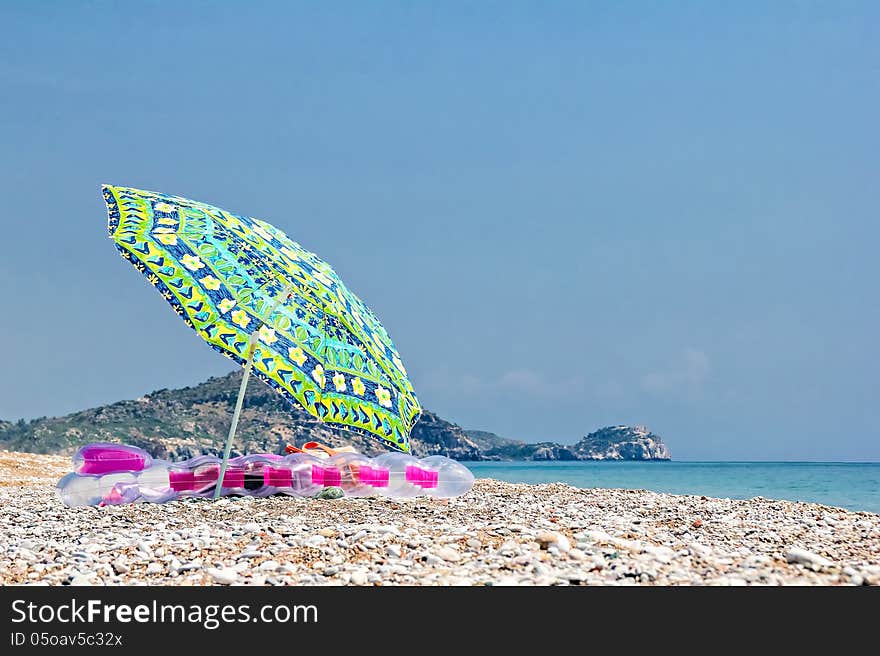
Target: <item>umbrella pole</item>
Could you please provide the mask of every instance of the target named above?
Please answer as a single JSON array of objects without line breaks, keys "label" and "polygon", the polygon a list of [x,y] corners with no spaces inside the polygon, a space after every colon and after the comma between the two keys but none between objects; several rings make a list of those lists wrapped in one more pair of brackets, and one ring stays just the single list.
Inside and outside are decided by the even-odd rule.
[{"label": "umbrella pole", "polygon": [[239,420],[243,404],[246,389],[253,364],[256,342],[256,330],[252,335],[250,340],[248,352],[248,357],[238,395],[227,440],[225,446],[221,468],[215,489],[213,498],[216,499],[220,496],[223,481],[227,467],[233,441]]},{"label": "umbrella pole", "polygon": [[[229,432],[225,446],[221,468],[216,485],[213,498],[216,499],[220,496],[233,441],[243,404],[245,393],[253,363],[258,337],[258,331],[254,330],[249,339],[248,357],[245,365],[244,372],[237,399]],[[268,319],[273,314],[280,304],[290,296],[294,289],[294,285],[288,285],[275,300],[273,305],[264,316]]]}]

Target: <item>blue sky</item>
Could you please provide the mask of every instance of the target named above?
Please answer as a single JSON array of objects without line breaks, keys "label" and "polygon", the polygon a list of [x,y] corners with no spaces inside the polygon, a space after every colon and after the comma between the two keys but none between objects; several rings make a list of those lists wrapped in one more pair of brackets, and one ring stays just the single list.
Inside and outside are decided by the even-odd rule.
[{"label": "blue sky", "polygon": [[665,436],[675,457],[683,459],[791,459],[880,460],[878,202],[880,198],[880,4],[869,2],[628,3],[406,2],[341,3],[0,2],[0,137],[0,290],[2,294],[0,418],[50,416],[201,380],[230,366],[189,331],[107,241],[99,187],[102,181],[182,195],[269,220],[328,261],[381,318],[400,349],[423,405],[462,425],[522,439],[572,441],[603,424],[642,423]]}]

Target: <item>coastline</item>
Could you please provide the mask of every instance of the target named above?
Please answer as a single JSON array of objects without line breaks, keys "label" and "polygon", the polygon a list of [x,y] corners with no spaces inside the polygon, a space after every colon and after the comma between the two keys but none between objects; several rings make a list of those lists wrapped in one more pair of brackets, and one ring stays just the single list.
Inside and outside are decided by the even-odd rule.
[{"label": "coastline", "polygon": [[581,489],[558,483],[527,485],[480,478],[468,495],[447,501],[422,498],[401,500],[379,498],[324,500],[286,497],[203,499],[97,508],[64,508],[55,496],[54,484],[71,466],[67,457],[0,451],[0,532],[5,548],[0,560],[0,583],[7,585],[202,585],[206,584],[309,585],[697,585],[780,584],[880,585],[880,515],[808,503],[756,499],[734,500],[617,489]]},{"label": "coastline", "polygon": [[601,461],[556,462],[511,461],[467,463],[476,477],[497,479],[515,483],[538,484],[552,482],[563,482],[579,488],[606,488],[645,489],[677,495],[691,495],[748,500],[758,497],[808,502],[855,511],[880,512],[880,463],[861,462],[854,463],[760,461],[750,462],[717,461]]}]

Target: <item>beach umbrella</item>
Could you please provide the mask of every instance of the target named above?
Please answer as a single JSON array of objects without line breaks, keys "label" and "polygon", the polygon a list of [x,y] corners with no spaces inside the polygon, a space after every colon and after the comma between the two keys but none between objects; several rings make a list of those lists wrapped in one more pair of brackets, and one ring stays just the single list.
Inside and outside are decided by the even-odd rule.
[{"label": "beach umbrella", "polygon": [[108,211],[108,232],[119,252],[154,285],[175,311],[208,345],[245,368],[230,427],[214,498],[219,496],[250,373],[324,422],[379,438],[388,448],[409,452],[409,432],[422,412],[395,345],[373,312],[345,286],[331,267],[269,223],[184,198],[130,188],[103,185],[103,195]]}]

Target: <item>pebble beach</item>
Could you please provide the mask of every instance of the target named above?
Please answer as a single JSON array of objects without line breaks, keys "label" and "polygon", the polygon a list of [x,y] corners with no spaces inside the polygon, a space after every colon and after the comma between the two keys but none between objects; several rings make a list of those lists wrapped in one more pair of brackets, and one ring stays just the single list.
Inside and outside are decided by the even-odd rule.
[{"label": "pebble beach", "polygon": [[640,490],[580,489],[563,484],[524,485],[479,478],[471,492],[457,499],[300,499],[283,496],[264,498],[187,499],[168,503],[66,509],[55,496],[55,483],[71,466],[67,457],[0,451],[0,581],[4,585],[723,585],[880,585],[880,515],[813,504],[763,499],[737,500],[663,494]]}]

